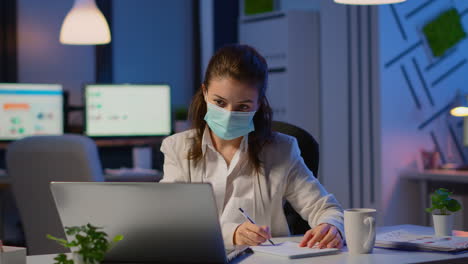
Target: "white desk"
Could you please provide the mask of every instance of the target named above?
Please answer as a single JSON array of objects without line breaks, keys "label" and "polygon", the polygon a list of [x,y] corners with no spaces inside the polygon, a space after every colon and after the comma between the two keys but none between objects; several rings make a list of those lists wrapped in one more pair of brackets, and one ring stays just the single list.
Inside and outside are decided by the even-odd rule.
[{"label": "white desk", "polygon": [[435,181],[440,181],[457,183],[464,184],[468,184],[468,171],[446,170],[427,170],[423,171],[405,171],[401,174],[405,178],[414,180]]},{"label": "white desk", "polygon": [[[468,253],[460,254],[456,255],[444,253],[412,252],[407,251],[393,250],[375,248],[373,254],[349,255],[345,247],[342,252],[336,255],[324,256],[291,260],[259,253],[255,254],[246,254],[239,257],[230,263],[239,263],[246,264],[250,263],[254,264],[291,263],[321,263],[344,264],[389,264],[412,263],[468,263]],[[416,233],[423,234],[433,234],[433,229],[429,227],[416,226],[410,225],[395,226],[379,228],[377,232],[387,232],[392,230],[403,229],[409,230]],[[55,255],[40,255],[36,256],[27,256],[27,264],[48,264],[53,263],[53,259]],[[302,237],[290,237],[286,238],[273,238],[274,242],[279,242],[288,240],[293,241],[299,241]]]}]

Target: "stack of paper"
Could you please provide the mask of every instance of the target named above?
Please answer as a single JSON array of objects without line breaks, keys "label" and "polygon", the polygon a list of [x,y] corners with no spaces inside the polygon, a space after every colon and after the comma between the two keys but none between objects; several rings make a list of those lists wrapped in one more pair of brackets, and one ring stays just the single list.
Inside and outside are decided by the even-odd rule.
[{"label": "stack of paper", "polygon": [[426,235],[419,235],[410,233],[404,230],[399,230],[390,232],[377,235],[376,240],[376,247],[393,248],[411,250],[426,250],[430,251],[453,252],[458,252],[468,250],[468,237],[459,237],[451,236],[441,237]]}]

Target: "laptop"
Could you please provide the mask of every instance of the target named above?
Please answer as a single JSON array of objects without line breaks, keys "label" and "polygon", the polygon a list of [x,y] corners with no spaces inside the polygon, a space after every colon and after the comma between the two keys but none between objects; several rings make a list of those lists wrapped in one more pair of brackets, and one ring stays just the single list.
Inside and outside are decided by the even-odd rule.
[{"label": "laptop", "polygon": [[105,256],[104,263],[228,263],[223,241],[212,188],[209,184],[157,183],[97,182],[52,182],[50,186],[57,208],[63,226],[80,226],[89,223],[95,226],[103,227],[103,231],[107,233],[110,239],[119,234],[123,235],[124,239],[116,244]]}]

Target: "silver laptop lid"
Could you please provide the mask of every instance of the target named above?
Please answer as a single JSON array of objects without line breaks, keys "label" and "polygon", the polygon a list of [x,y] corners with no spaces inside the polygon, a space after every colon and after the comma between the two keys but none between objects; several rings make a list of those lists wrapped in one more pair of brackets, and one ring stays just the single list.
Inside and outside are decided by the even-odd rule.
[{"label": "silver laptop lid", "polygon": [[212,263],[226,263],[226,256],[212,189],[209,184],[157,183],[116,183],[94,182],[51,182],[51,189],[63,226],[80,226],[89,223],[95,226],[100,226],[112,239],[115,235],[122,234],[125,238],[106,254],[105,262],[137,262]]}]

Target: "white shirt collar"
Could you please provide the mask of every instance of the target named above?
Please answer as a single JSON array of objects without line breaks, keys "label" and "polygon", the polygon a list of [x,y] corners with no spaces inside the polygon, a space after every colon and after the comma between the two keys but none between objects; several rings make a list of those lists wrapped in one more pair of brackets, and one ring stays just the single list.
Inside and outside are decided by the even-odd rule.
[{"label": "white shirt collar", "polygon": [[[201,144],[203,156],[205,154],[206,150],[207,147],[211,148],[213,151],[217,151],[213,144],[212,140],[211,139],[210,132],[208,126],[206,126],[202,137],[202,142]],[[248,148],[248,135],[245,136],[244,135],[240,145],[240,150],[243,152],[247,152]]]}]

